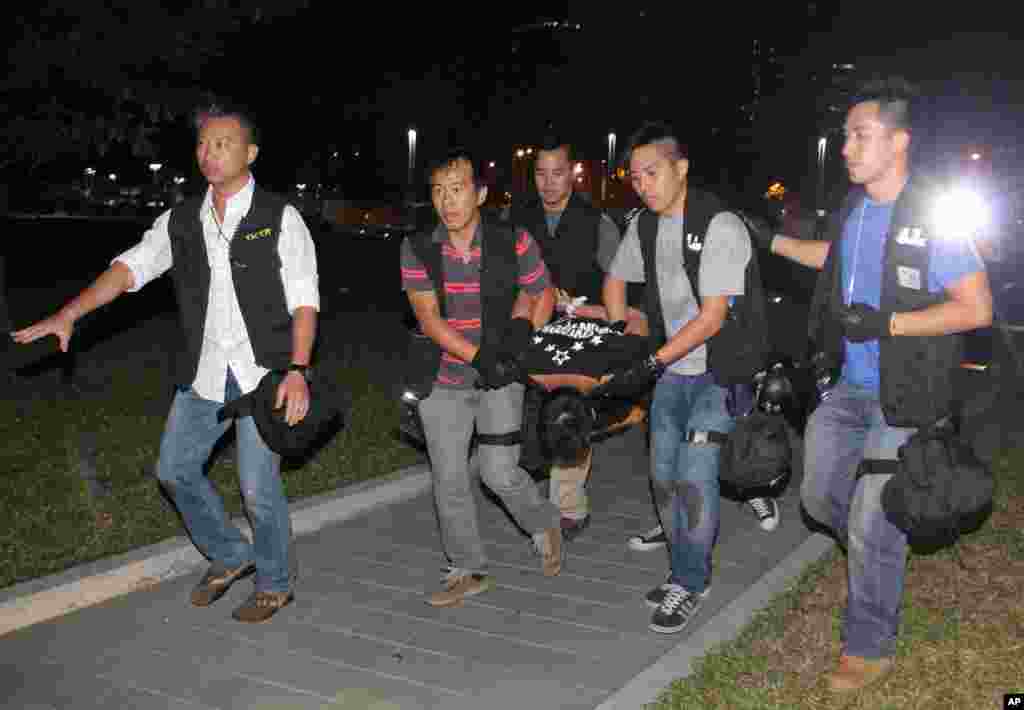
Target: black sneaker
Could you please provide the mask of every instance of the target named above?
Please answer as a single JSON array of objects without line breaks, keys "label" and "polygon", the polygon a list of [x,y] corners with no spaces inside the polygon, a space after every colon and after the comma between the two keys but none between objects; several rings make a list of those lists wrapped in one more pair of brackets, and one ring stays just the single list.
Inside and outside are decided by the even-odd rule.
[{"label": "black sneaker", "polygon": [[653,613],[649,627],[653,631],[665,634],[676,633],[683,630],[687,625],[697,614],[709,590],[699,594],[689,592],[677,585],[670,585],[661,604]]},{"label": "black sneaker", "polygon": [[757,497],[748,500],[747,503],[757,516],[761,529],[765,531],[772,531],[777,528],[780,520],[779,508],[774,498],[769,498]]},{"label": "black sneaker", "polygon": [[646,551],[664,547],[667,543],[667,539],[662,527],[658,526],[650,530],[645,534],[629,538],[628,543],[629,548],[635,551]]},{"label": "black sneaker", "polygon": [[[663,602],[668,593],[674,585],[670,582],[671,576],[666,582],[653,589],[645,595],[645,602],[650,609],[657,609]],[[710,593],[710,584],[700,596],[705,597]]]}]

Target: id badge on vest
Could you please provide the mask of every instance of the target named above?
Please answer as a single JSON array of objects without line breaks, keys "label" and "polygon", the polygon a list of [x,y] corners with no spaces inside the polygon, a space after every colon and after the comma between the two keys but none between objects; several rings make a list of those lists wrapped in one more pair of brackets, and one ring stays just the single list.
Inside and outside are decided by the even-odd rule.
[{"label": "id badge on vest", "polygon": [[897,274],[898,282],[901,287],[920,291],[922,288],[922,275],[919,269],[903,266],[897,266]]}]

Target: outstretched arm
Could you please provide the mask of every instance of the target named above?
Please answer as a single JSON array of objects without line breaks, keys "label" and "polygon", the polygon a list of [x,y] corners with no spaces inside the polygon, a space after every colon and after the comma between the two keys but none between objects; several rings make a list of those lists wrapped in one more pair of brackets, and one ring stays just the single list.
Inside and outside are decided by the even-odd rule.
[{"label": "outstretched arm", "polygon": [[114,261],[112,265],[97,278],[93,283],[51,316],[25,328],[11,333],[14,341],[21,344],[26,344],[50,335],[57,335],[61,352],[67,352],[76,321],[89,313],[109,303],[125,292],[134,287],[134,277],[131,270],[122,262]]},{"label": "outstretched arm", "polygon": [[822,240],[804,240],[777,234],[772,236],[768,244],[769,252],[778,255],[805,266],[818,270],[822,269],[829,252],[830,242]]}]

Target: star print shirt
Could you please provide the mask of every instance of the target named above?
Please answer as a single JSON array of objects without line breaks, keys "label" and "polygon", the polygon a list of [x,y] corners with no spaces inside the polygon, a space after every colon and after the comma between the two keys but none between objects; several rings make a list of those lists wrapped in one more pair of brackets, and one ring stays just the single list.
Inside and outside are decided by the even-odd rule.
[{"label": "star print shirt", "polygon": [[[480,227],[474,237],[467,255],[462,255],[450,244],[446,227],[439,225],[433,233],[433,242],[442,244],[442,265],[444,280],[447,323],[474,344],[479,344],[481,336],[480,268],[481,264]],[[536,296],[551,284],[549,274],[538,247],[527,231],[522,230],[517,233],[516,243],[519,271],[518,285],[529,294]],[[448,352],[443,352],[435,386],[463,389],[471,388],[477,380],[477,371],[464,361]],[[402,288],[407,291],[433,291],[434,286],[423,264],[413,251],[409,241],[405,239],[401,248],[401,266]]]},{"label": "star print shirt", "polygon": [[648,338],[634,335],[624,335],[610,328],[607,322],[603,320],[579,317],[566,317],[551,322],[535,333],[532,343],[524,355],[524,364],[528,372],[535,374],[561,374],[586,375],[596,379],[619,366],[626,366],[650,353],[650,344]]}]

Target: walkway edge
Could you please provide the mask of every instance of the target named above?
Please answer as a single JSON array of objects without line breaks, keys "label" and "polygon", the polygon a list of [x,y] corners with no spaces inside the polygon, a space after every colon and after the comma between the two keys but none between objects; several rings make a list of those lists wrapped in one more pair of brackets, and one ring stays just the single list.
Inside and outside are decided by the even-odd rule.
[{"label": "walkway edge", "polygon": [[[186,536],[180,536],[116,556],[77,566],[56,574],[15,585],[0,593],[0,636],[39,622],[189,573],[206,562]],[[430,473],[426,464],[418,464],[377,479],[347,486],[338,491],[290,503],[293,531],[296,536],[310,534],[329,524],[348,519],[381,505],[399,502],[419,495],[430,487]],[[243,519],[234,521],[247,533],[249,528]]]},{"label": "walkway edge", "polygon": [[693,671],[693,663],[715,646],[734,639],[751,620],[756,612],[764,608],[773,597],[786,590],[791,581],[797,578],[808,565],[820,559],[835,546],[832,538],[814,532],[810,537],[730,604],[722,609],[702,626],[699,631],[679,644],[605,700],[596,710],[635,710],[657,701],[659,694],[675,680],[688,676]]}]

